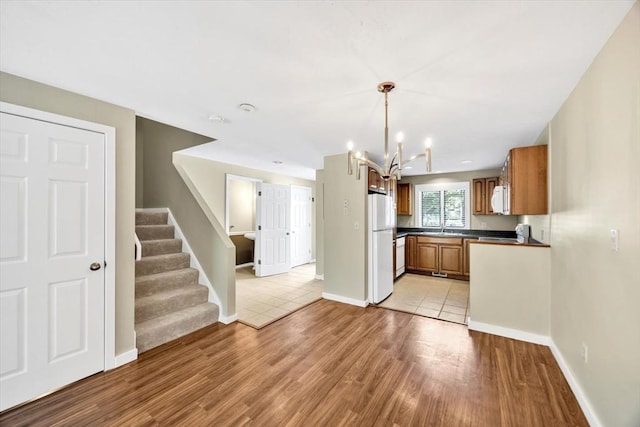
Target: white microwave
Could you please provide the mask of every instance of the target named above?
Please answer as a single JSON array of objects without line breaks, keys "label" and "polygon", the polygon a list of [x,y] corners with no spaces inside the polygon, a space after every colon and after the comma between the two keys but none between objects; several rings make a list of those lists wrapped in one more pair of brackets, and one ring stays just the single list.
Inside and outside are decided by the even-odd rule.
[{"label": "white microwave", "polygon": [[502,185],[498,185],[493,189],[493,193],[491,199],[491,207],[494,213],[499,214],[505,214],[506,209],[505,208],[505,199],[504,188]]}]

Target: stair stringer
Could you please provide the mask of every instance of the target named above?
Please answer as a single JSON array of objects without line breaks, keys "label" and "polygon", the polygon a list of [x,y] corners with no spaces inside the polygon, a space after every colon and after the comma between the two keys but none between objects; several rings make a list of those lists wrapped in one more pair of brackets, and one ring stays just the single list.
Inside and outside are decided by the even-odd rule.
[{"label": "stair stringer", "polygon": [[[222,225],[207,203],[188,173],[186,169],[181,163],[181,158],[186,157],[177,152],[173,152],[173,165],[187,187],[209,223],[216,237],[212,241],[211,253],[215,258],[214,262],[217,268],[211,270],[211,276],[208,276],[215,284],[214,288],[219,289],[218,295],[222,301],[220,308],[220,321],[225,324],[235,322],[238,318],[236,310],[236,296],[235,247]],[[207,267],[203,269],[207,272]]]}]

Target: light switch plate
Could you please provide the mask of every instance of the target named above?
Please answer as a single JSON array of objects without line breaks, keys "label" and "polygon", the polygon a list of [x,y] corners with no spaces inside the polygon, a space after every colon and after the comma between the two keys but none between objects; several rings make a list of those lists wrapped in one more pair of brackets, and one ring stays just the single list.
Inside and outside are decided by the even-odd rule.
[{"label": "light switch plate", "polygon": [[617,252],[619,249],[619,231],[616,229],[611,229],[610,232],[611,250]]}]

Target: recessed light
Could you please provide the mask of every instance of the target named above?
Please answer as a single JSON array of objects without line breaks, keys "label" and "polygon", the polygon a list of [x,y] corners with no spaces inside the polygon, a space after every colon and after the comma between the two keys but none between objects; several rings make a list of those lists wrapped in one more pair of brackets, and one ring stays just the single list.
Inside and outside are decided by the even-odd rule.
[{"label": "recessed light", "polygon": [[255,112],[256,111],[256,107],[254,105],[247,103],[242,103],[238,105],[238,108],[243,111],[249,113]]},{"label": "recessed light", "polygon": [[404,166],[403,169],[404,170],[412,169],[412,166]]},{"label": "recessed light", "polygon": [[219,115],[212,114],[208,116],[208,120],[215,123],[221,124],[225,124],[229,123],[229,120]]},{"label": "recessed light", "polygon": [[277,165],[279,165],[283,164],[283,162],[278,160],[274,160],[274,161],[271,162],[275,164]]},{"label": "recessed light", "polygon": [[472,160],[465,160],[461,161],[461,164],[469,164],[473,162]]}]

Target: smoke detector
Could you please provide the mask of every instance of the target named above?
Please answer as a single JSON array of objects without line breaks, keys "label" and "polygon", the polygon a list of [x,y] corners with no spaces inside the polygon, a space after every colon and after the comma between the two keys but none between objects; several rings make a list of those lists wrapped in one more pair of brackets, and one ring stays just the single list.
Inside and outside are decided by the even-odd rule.
[{"label": "smoke detector", "polygon": [[249,113],[255,112],[256,111],[256,107],[254,105],[247,103],[242,103],[238,105],[238,108],[243,111]]}]

